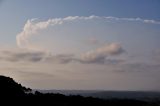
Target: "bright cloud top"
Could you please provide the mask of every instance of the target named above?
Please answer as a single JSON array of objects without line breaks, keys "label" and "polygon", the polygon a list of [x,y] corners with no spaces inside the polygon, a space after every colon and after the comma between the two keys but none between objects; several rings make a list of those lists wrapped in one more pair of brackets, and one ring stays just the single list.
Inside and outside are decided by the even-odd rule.
[{"label": "bright cloud top", "polygon": [[39,32],[40,31],[46,29],[51,26],[60,25],[64,23],[65,22],[77,20],[87,20],[100,19],[100,20],[102,19],[108,21],[136,21],[144,23],[153,24],[160,24],[160,22],[158,21],[145,19],[137,18],[121,18],[109,16],[107,17],[95,16],[94,15],[86,17],[82,16],[70,16],[63,18],[56,18],[50,19],[46,21],[39,21],[38,23],[37,19],[33,19],[29,20],[26,22],[22,31],[22,32],[19,33],[16,38],[18,47],[23,48],[31,49],[30,44],[28,39]]}]

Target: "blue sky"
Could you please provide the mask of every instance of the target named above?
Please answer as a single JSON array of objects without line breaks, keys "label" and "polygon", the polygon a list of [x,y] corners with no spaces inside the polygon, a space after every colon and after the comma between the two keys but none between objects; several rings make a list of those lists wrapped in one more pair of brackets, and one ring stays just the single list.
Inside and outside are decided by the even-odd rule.
[{"label": "blue sky", "polygon": [[160,90],[160,86],[158,82],[160,79],[160,50],[159,46],[160,34],[160,1],[158,0],[33,0],[35,1],[27,0],[16,0],[12,1],[6,0],[2,0],[0,3],[0,61],[0,74],[1,74],[13,77],[24,85],[32,88],[45,89],[92,89],[115,90]]}]

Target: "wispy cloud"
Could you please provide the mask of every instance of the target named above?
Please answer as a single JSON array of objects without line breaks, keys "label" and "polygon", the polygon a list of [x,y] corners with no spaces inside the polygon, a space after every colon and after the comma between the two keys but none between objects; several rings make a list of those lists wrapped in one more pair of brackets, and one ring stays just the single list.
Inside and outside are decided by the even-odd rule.
[{"label": "wispy cloud", "polygon": [[119,68],[113,71],[117,72],[155,72],[160,70],[160,64],[151,63],[139,62],[135,62],[133,63],[129,63],[121,64],[121,65],[117,67]]},{"label": "wispy cloud", "polygon": [[150,24],[160,24],[160,21],[158,21],[150,19],[134,18],[123,18],[108,16],[110,17],[104,17],[104,18],[117,21],[136,21]]},{"label": "wispy cloud", "polygon": [[30,77],[34,77],[35,78],[36,77],[45,78],[49,78],[52,77],[50,78],[55,77],[54,75],[50,73],[39,72],[35,72],[31,71],[33,72],[29,71],[14,71],[17,73],[21,75],[22,76],[23,76],[27,77],[25,76]]},{"label": "wispy cloud", "polygon": [[140,18],[122,18],[109,16],[107,17],[96,16],[92,15],[93,16],[84,17],[86,16],[70,16],[63,18],[56,18],[50,19],[46,21],[39,21],[36,19],[31,19],[26,22],[21,33],[17,34],[16,40],[17,38],[17,44],[20,48],[24,48],[31,49],[30,42],[29,43],[29,38],[36,34],[41,30],[43,30],[51,26],[60,25],[64,23],[69,21],[70,22],[76,20],[92,20],[96,19],[103,20],[101,19],[108,21],[132,21],[145,23],[152,24],[160,24],[160,22],[155,20],[144,19]]},{"label": "wispy cloud", "polygon": [[60,54],[58,55],[49,55],[45,58],[45,62],[56,63],[61,64],[65,64],[70,63],[75,60],[74,57],[75,59],[74,55],[66,54]]},{"label": "wispy cloud", "polygon": [[3,51],[2,49],[0,52],[0,60],[11,62],[19,62],[23,61],[27,62],[25,61],[33,62],[37,62],[42,60],[44,55],[46,54],[42,52],[39,52],[35,51],[37,52],[33,51],[35,52],[23,51],[19,51],[5,50]]}]

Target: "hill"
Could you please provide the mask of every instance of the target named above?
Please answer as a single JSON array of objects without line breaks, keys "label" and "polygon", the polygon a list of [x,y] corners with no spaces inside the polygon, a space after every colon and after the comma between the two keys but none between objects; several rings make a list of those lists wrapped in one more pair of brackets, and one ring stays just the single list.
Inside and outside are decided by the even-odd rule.
[{"label": "hill", "polygon": [[151,101],[149,102],[140,100],[130,99],[105,99],[107,100],[90,97],[85,97],[78,95],[71,95],[67,96],[62,94],[56,93],[58,94],[52,93],[41,93],[37,91],[36,91],[33,93],[29,91],[33,91],[29,88],[27,88],[16,82],[11,78],[10,77],[0,76],[0,105],[5,106],[9,106],[13,105],[20,106],[87,106],[122,106],[159,106],[160,102],[158,101]]}]

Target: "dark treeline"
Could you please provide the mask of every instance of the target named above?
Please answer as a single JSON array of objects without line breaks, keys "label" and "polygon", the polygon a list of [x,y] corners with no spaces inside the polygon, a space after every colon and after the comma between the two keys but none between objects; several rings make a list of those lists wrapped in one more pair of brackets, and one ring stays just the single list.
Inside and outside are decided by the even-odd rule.
[{"label": "dark treeline", "polygon": [[6,106],[8,105],[13,106],[11,105],[18,106],[160,106],[160,101],[147,101],[128,99],[101,99],[90,97],[85,97],[78,95],[74,95],[66,96],[61,94],[45,93],[41,93],[37,91],[33,93],[32,94],[32,90],[23,86],[22,85],[17,83],[11,78],[3,76],[0,76],[0,106]]}]

